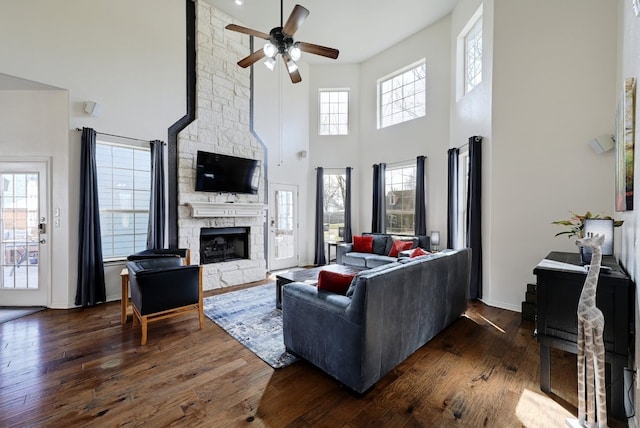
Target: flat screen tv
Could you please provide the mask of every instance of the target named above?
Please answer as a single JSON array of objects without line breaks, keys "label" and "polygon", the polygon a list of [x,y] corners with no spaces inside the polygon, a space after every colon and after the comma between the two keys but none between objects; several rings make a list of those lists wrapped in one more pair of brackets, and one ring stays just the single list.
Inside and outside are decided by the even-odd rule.
[{"label": "flat screen tv", "polygon": [[260,162],[257,160],[201,151],[198,151],[196,162],[196,180],[195,191],[251,194],[257,194],[260,174]]}]

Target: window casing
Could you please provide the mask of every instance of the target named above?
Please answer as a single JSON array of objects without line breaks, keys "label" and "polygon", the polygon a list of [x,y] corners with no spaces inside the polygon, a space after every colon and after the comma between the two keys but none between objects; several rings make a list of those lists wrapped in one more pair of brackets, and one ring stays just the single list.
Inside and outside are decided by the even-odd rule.
[{"label": "window casing", "polygon": [[422,60],[408,66],[390,75],[378,80],[378,129],[382,128],[425,116],[426,112],[426,68],[425,59]]},{"label": "window casing", "polygon": [[334,174],[325,172],[323,179],[324,205],[323,219],[324,231],[324,238],[326,242],[333,241],[341,241],[344,236],[344,226],[345,204],[344,206],[346,187],[346,176],[344,173]]},{"label": "window casing", "polygon": [[385,172],[385,190],[386,212],[386,233],[393,234],[413,234],[415,231],[415,202],[416,180],[416,165],[405,165],[391,168],[388,166]]},{"label": "window casing", "polygon": [[469,92],[479,84],[482,80],[482,17],[480,15],[465,36],[464,39],[465,54],[464,52],[465,63],[464,67],[465,89],[465,93]]},{"label": "window casing", "polygon": [[335,90],[319,90],[319,135],[348,135],[349,121],[349,90]]},{"label": "window casing", "polygon": [[98,190],[103,258],[107,260],[122,259],[133,253],[146,249],[150,196],[150,150],[146,148],[131,146],[98,140],[96,147],[96,156],[98,180]]}]

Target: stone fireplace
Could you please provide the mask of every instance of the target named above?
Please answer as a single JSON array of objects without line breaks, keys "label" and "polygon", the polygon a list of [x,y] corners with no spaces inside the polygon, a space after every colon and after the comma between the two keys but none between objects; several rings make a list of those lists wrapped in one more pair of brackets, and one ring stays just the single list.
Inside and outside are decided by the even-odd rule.
[{"label": "stone fireplace", "polygon": [[[198,150],[259,160],[264,165],[265,149],[250,131],[250,88],[249,71],[237,66],[236,61],[250,53],[249,37],[225,30],[224,26],[232,22],[231,17],[203,1],[196,1],[196,119],[178,134],[178,246],[191,249],[191,263],[203,265],[203,289],[208,290],[266,279],[265,238],[264,170],[261,171],[257,194],[242,194],[203,192],[195,192],[195,178],[196,156]],[[210,230],[220,228],[233,231],[232,236],[219,234],[211,239],[203,238],[207,243],[201,244],[201,229],[207,237]],[[242,230],[242,244],[238,243],[239,237],[238,230]],[[225,253],[236,253],[226,258]],[[207,263],[211,257],[215,262]]]}]

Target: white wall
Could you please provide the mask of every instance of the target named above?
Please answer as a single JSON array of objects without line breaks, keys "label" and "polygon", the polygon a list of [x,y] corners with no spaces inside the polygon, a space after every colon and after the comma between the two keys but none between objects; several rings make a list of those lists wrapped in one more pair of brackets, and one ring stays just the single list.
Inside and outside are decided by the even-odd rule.
[{"label": "white wall", "polygon": [[[449,91],[451,75],[450,58],[451,48],[450,44],[451,20],[448,16],[365,62],[360,66],[360,126],[359,137],[360,141],[359,164],[355,171],[359,181],[359,199],[354,199],[354,204],[360,205],[359,230],[354,230],[354,234],[371,230],[372,165],[381,162],[389,164],[416,159],[420,155],[427,155],[427,230],[441,230],[441,236],[445,236],[447,209],[446,203],[447,187],[447,151],[449,147],[449,117],[450,96]],[[376,116],[377,79],[426,57],[426,116],[378,130]]]},{"label": "white wall", "polygon": [[[67,239],[71,226],[69,220],[70,195],[68,189],[69,184],[68,143],[68,92],[64,90],[4,90],[0,87],[0,160],[9,161],[17,159],[24,160],[45,157],[49,159],[48,185],[51,190],[49,207],[47,211],[40,214],[46,218],[49,227],[48,248],[50,252],[50,271],[48,275],[52,285],[51,293],[48,297],[48,304],[53,307],[67,307],[69,300],[69,254],[74,248]],[[60,227],[54,227],[52,214],[54,207],[60,209]],[[5,83],[9,83],[5,76]],[[17,82],[22,85],[26,82]]]},{"label": "white wall", "polygon": [[[302,151],[309,151],[309,86],[312,79],[312,69],[302,60],[298,61],[299,71],[303,81],[293,85],[285,69],[283,62],[279,59],[274,70],[270,72],[260,61],[254,68],[254,129],[260,139],[268,148],[268,182],[293,185],[298,187],[299,197],[298,201],[299,239],[299,265],[304,266],[312,263],[314,255],[309,253],[309,237],[308,228],[313,226],[313,219],[309,220],[309,215],[314,213],[312,207],[310,212],[305,196],[310,192],[308,185],[310,155],[303,159],[297,154]],[[261,40],[256,40],[254,50],[260,49],[263,45]],[[273,215],[272,200],[270,202],[268,221]]]},{"label": "white wall", "polygon": [[614,157],[612,152],[596,155],[588,146],[588,140],[605,133],[613,133],[616,104],[616,6],[597,0],[582,0],[522,2],[494,0],[494,20],[492,120],[490,157],[490,217],[484,223],[485,257],[484,300],[491,305],[518,310],[524,297],[527,282],[535,281],[532,269],[550,250],[577,251],[572,241],[553,235],[561,229],[549,223],[569,217],[568,211],[613,214],[613,198]]},{"label": "white wall", "polygon": [[[616,213],[616,217],[625,221],[616,240],[616,253],[620,262],[625,268],[636,285],[635,292],[635,332],[640,331],[640,314],[638,310],[640,306],[640,291],[638,287],[638,275],[640,271],[640,256],[638,252],[640,233],[640,199],[637,189],[640,182],[640,155],[637,149],[639,140],[638,136],[640,132],[640,115],[638,109],[638,91],[636,88],[635,135],[636,148],[635,152],[634,179],[636,187],[634,198],[634,211],[629,211],[622,213]],[[621,55],[619,65],[619,73],[617,77],[616,95],[620,97],[624,79],[630,77],[635,77],[637,88],[640,75],[640,18],[635,16],[632,7],[631,2],[620,0],[619,5],[620,42],[619,51]],[[640,409],[640,391],[635,389],[635,409]],[[635,340],[635,356],[640,355],[640,340]],[[637,369],[637,359],[633,367]],[[635,426],[639,425],[635,416]],[[636,387],[640,386],[636,379]]]},{"label": "white wall", "polygon": [[[140,0],[133,2],[122,0],[66,0],[62,2],[51,2],[47,0],[25,0],[3,4],[0,16],[0,42],[1,73],[53,86],[66,91],[66,107],[51,113],[60,123],[51,124],[49,130],[39,130],[56,136],[51,145],[54,173],[52,187],[53,202],[62,204],[61,231],[68,230],[65,236],[57,236],[51,243],[53,254],[64,254],[64,270],[55,274],[56,286],[52,300],[54,307],[71,307],[75,296],[77,261],[78,187],[80,147],[80,134],[74,128],[86,126],[102,132],[149,140],[158,139],[166,141],[168,127],[185,114],[185,2],[178,0]],[[120,298],[119,266],[108,266],[107,271],[107,295],[110,300]],[[12,156],[31,156],[40,146],[33,139],[24,138],[11,146]],[[83,103],[90,100],[100,103],[103,108],[100,117],[91,117],[83,111]],[[33,103],[31,95],[24,93],[24,103]],[[24,123],[34,118],[25,113]],[[68,131],[64,137],[59,130],[60,126]],[[4,142],[1,148],[3,155],[8,148]],[[65,170],[56,174],[59,165]]]}]

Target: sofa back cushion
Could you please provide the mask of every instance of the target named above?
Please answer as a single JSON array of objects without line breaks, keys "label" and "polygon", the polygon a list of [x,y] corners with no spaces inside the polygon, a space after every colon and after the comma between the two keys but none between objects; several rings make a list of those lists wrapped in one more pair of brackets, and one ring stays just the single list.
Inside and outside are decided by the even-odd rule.
[{"label": "sofa back cushion", "polygon": [[373,236],[359,236],[355,235],[357,236],[353,236],[353,251],[356,252],[367,253],[371,253],[373,249]]},{"label": "sofa back cushion", "polygon": [[373,237],[373,244],[372,253],[380,255],[387,255],[389,251],[386,251],[388,241],[390,240],[389,236],[381,234],[370,235]]},{"label": "sofa back cushion", "polygon": [[346,292],[355,276],[355,274],[347,274],[329,271],[327,270],[323,270],[319,273],[317,286],[318,290],[322,290],[344,295]]}]

